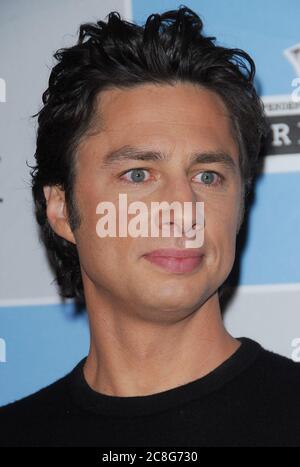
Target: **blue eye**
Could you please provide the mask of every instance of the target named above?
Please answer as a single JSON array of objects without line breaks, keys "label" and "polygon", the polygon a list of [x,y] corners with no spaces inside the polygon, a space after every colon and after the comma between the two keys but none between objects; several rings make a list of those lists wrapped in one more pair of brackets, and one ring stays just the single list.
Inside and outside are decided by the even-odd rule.
[{"label": "blue eye", "polygon": [[[221,177],[216,172],[208,171],[203,171],[205,172],[200,172],[200,179],[203,183],[204,185],[211,186],[218,185],[220,182],[219,178],[220,179]],[[214,184],[214,179],[218,179],[217,180]],[[199,175],[198,173],[197,177]]]},{"label": "blue eye", "polygon": [[[125,177],[125,181],[129,182],[137,183],[144,182],[146,177],[145,176],[145,172],[149,172],[145,169],[141,168],[136,168],[130,170],[125,173],[124,173],[122,177]],[[129,176],[129,180],[127,177],[124,176]]]}]

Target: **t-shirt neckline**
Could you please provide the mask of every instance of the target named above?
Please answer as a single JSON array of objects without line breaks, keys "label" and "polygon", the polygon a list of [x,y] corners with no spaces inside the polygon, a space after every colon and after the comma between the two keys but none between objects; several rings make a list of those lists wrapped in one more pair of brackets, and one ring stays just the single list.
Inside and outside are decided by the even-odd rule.
[{"label": "t-shirt neckline", "polygon": [[195,380],[167,390],[153,394],[144,396],[114,396],[100,393],[92,389],[85,379],[83,371],[84,364],[87,357],[84,357],[74,368],[69,375],[68,381],[70,394],[74,404],[85,410],[96,413],[108,416],[121,417],[127,417],[148,415],[170,409],[200,398],[213,391],[217,390],[244,370],[255,360],[262,348],[260,344],[250,338],[244,337],[238,338],[241,343],[237,350],[226,360],[208,374]]}]

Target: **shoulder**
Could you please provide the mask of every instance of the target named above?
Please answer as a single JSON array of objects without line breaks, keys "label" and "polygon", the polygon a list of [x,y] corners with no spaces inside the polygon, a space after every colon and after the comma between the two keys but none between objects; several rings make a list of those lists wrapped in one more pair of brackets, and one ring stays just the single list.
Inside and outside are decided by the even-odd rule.
[{"label": "shoulder", "polygon": [[296,362],[289,358],[281,355],[271,350],[263,348],[260,360],[261,368],[266,376],[266,377],[279,379],[283,381],[290,382],[288,381],[300,382],[300,362]]},{"label": "shoulder", "polygon": [[61,397],[64,392],[66,383],[66,376],[55,381],[49,385],[23,398],[16,401],[10,403],[4,406],[0,407],[0,420],[7,416],[18,415],[23,416],[31,414],[31,416],[35,414],[36,410],[46,410],[55,405],[60,405],[62,401],[61,402]]},{"label": "shoulder", "polygon": [[243,394],[246,395],[249,401],[256,401],[258,406],[262,406],[266,409],[275,410],[278,414],[278,409],[283,414],[296,416],[300,416],[300,406],[299,402],[300,388],[300,363],[279,354],[271,350],[261,347],[256,359],[254,361],[241,376],[242,380]]},{"label": "shoulder", "polygon": [[242,343],[242,345],[237,353],[239,356],[242,363],[240,367],[245,367],[253,376],[254,372],[258,378],[271,381],[273,379],[285,382],[293,381],[298,382],[300,381],[300,362],[296,362],[290,358],[284,356],[248,337],[239,338]]},{"label": "shoulder", "polygon": [[60,419],[68,412],[68,408],[70,404],[69,400],[67,387],[69,376],[68,374],[36,392],[30,395],[1,407],[0,408],[0,446],[21,445],[26,439],[26,445],[30,445],[30,440],[36,438],[38,433],[43,433],[47,432],[47,426]]}]

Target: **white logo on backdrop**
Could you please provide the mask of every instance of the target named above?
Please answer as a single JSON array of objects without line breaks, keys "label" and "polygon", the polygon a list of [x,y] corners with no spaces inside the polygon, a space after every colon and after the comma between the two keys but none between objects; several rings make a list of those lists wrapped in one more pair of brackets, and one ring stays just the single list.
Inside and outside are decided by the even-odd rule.
[{"label": "white logo on backdrop", "polygon": [[294,338],[291,343],[291,346],[294,348],[292,352],[291,358],[296,362],[300,362],[300,338],[298,337],[299,338]]},{"label": "white logo on backdrop", "polygon": [[2,101],[2,103],[6,102],[6,83],[4,79],[2,78],[0,78],[0,104]]},{"label": "white logo on backdrop", "polygon": [[293,67],[296,72],[296,73],[300,78],[300,43],[298,43],[284,50],[284,52],[283,52],[285,56]]},{"label": "white logo on backdrop", "polygon": [[6,343],[4,339],[2,338],[0,338],[0,363],[5,363],[6,361]]},{"label": "white logo on backdrop", "polygon": [[295,71],[298,76],[297,78],[293,79],[291,84],[295,89],[292,93],[292,101],[295,102],[299,103],[300,101],[300,43],[298,43],[284,50],[284,55],[293,67]]}]

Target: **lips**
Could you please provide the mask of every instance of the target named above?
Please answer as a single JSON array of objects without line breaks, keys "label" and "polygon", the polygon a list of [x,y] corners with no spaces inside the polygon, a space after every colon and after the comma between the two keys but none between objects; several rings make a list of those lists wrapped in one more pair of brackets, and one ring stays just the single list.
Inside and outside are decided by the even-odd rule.
[{"label": "lips", "polygon": [[203,252],[197,249],[173,249],[169,248],[167,249],[163,249],[155,250],[144,255],[144,258],[150,262],[170,272],[175,273],[186,273],[194,271],[202,262],[203,256]]}]

